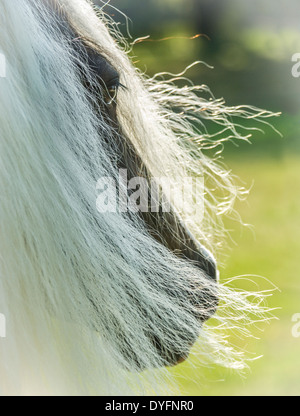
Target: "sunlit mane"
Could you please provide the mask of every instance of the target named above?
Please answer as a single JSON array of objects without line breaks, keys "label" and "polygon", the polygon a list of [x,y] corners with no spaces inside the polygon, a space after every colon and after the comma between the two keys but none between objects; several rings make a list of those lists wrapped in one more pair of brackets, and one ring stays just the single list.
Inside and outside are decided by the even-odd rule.
[{"label": "sunlit mane", "polygon": [[[234,290],[207,277],[206,273],[191,262],[177,255],[152,236],[139,215],[116,212],[100,214],[96,205],[98,179],[104,177],[118,179],[118,148],[113,144],[125,137],[141,159],[149,177],[168,178],[178,189],[186,177],[203,178],[204,189],[194,189],[195,195],[201,193],[204,210],[200,222],[191,203],[176,207],[176,195],[171,201],[180,216],[202,245],[217,257],[223,236],[222,216],[233,211],[233,205],[240,192],[228,171],[217,161],[204,154],[207,148],[221,148],[224,141],[233,138],[243,139],[235,126],[234,117],[265,121],[272,113],[248,107],[227,107],[222,100],[206,99],[208,87],[188,84],[178,88],[178,78],[185,75],[160,74],[151,79],[141,75],[131,62],[120,34],[103,12],[84,0],[58,0],[55,6],[68,17],[68,22],[80,40],[93,45],[119,72],[121,85],[116,99],[119,128],[114,128],[101,113],[95,116],[95,106],[105,105],[104,97],[96,86],[85,58],[73,49],[75,39],[69,39],[57,18],[57,10],[47,6],[43,0],[0,0],[0,49],[6,59],[7,75],[0,82],[0,311],[6,318],[6,338],[0,339],[0,393],[5,394],[95,395],[169,393],[174,387],[161,356],[171,350],[176,355],[191,348],[189,337],[181,334],[198,333],[199,339],[192,351],[201,363],[213,362],[241,370],[246,365],[243,353],[232,349],[224,334],[229,327],[246,334],[250,322],[264,318],[263,296]],[[207,310],[214,309],[216,297],[220,307],[209,325],[199,322],[198,316],[207,316]],[[210,137],[205,128],[206,119],[219,125],[219,133]],[[82,82],[83,72],[89,83],[89,89]]]}]

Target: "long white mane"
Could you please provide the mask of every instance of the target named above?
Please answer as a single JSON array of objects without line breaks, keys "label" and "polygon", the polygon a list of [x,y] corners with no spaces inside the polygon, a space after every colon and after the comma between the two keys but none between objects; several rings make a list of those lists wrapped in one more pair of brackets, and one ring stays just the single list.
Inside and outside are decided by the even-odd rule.
[{"label": "long white mane", "polygon": [[[54,13],[40,0],[0,0],[0,49],[6,59],[6,78],[0,79],[0,311],[6,318],[6,338],[0,338],[0,392],[5,395],[69,395],[146,394],[168,392],[168,370],[159,370],[162,361],[148,336],[149,331],[168,348],[180,349],[184,340],[169,329],[188,330],[199,326],[193,309],[197,308],[193,302],[187,304],[180,293],[184,289],[192,298],[200,288],[219,295],[219,309],[213,325],[201,327],[199,341],[193,352],[202,359],[241,369],[245,364],[242,354],[234,351],[221,336],[227,327],[239,327],[245,332],[253,313],[259,315],[264,312],[260,305],[262,298],[254,296],[254,303],[248,303],[248,293],[234,291],[221,284],[213,283],[193,264],[178,257],[151,236],[138,216],[115,212],[102,215],[96,210],[96,182],[99,177],[119,177],[114,161],[119,157],[114,151],[115,132],[103,118],[94,116],[92,95],[82,84],[70,41],[60,29]],[[204,177],[204,216],[199,222],[190,207],[180,207],[181,215],[202,244],[216,255],[222,232],[222,215],[232,211],[238,191],[229,174],[221,165],[205,156],[203,150],[209,146],[216,146],[229,137],[240,137],[230,119],[235,116],[249,118],[268,118],[270,113],[245,107],[229,108],[220,100],[206,100],[200,96],[207,88],[190,86],[176,87],[174,77],[165,75],[149,79],[141,75],[133,66],[126,52],[122,49],[120,36],[101,11],[96,12],[87,0],[59,0],[57,4],[67,12],[69,21],[80,37],[92,41],[120,73],[120,81],[127,88],[120,88],[117,100],[119,123],[154,177],[169,177],[178,187],[185,176]],[[130,351],[148,370],[139,374],[133,366],[129,371],[126,358]],[[220,134],[213,138],[204,132],[205,119],[213,120],[220,125]],[[111,145],[105,147],[103,136]]]}]

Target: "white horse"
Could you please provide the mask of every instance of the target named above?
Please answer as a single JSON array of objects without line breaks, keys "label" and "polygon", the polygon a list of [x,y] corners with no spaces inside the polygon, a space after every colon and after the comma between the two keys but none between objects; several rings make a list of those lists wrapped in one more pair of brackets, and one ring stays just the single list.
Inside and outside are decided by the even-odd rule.
[{"label": "white horse", "polygon": [[[0,48],[6,64],[6,76],[0,79],[0,311],[5,317],[6,337],[0,339],[0,392],[5,395],[28,395],[134,394],[167,392],[169,384],[167,367],[180,363],[187,358],[194,343],[198,341],[193,351],[203,357],[233,367],[244,367],[244,358],[214,333],[239,321],[243,331],[248,322],[247,312],[261,313],[260,299],[254,304],[248,303],[248,293],[234,292],[219,282],[215,257],[222,235],[221,215],[230,212],[238,192],[228,172],[217,162],[204,155],[206,148],[220,145],[226,137],[240,137],[231,121],[231,116],[268,118],[270,113],[245,107],[229,108],[220,100],[200,98],[208,88],[188,85],[179,89],[168,75],[148,79],[135,70],[123,46],[124,42],[111,21],[86,0],[0,0]],[[143,177],[148,185],[154,181],[160,191],[155,201],[156,209],[99,212],[96,202],[99,179],[108,178],[119,184],[120,169],[125,170],[130,178]],[[177,194],[167,195],[165,181],[166,176],[174,189],[179,189],[187,177],[204,179],[196,182],[187,203],[181,205]],[[211,138],[205,131],[203,123],[207,118],[220,125],[220,135]],[[206,327],[205,321],[215,313],[215,329]],[[118,190],[130,198],[132,194],[123,183],[117,186]],[[101,189],[106,199],[115,198],[112,188]],[[195,198],[204,209],[202,215],[195,215]],[[147,208],[154,202],[149,196]],[[166,202],[170,210],[162,209]]]}]

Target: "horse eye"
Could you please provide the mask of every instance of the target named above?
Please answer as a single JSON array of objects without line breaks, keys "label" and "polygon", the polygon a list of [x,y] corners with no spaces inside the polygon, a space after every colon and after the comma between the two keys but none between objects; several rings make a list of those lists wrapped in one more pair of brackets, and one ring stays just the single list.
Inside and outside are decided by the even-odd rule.
[{"label": "horse eye", "polygon": [[78,55],[84,56],[87,64],[95,78],[102,90],[103,94],[104,101],[109,105],[113,103],[116,99],[119,86],[121,86],[119,79],[120,77],[118,72],[112,64],[102,55],[97,51],[96,47],[83,44],[85,43],[74,42],[75,46],[80,54]]},{"label": "horse eye", "polygon": [[108,105],[110,105],[114,102],[115,102],[117,95],[118,89],[118,85],[113,85],[115,86],[108,87],[106,88],[105,101]]},{"label": "horse eye", "polygon": [[116,102],[117,95],[118,93],[118,89],[121,88],[126,89],[126,87],[122,84],[119,81],[119,77],[117,77],[107,85],[105,87],[105,102],[109,105],[110,105],[114,102]]}]

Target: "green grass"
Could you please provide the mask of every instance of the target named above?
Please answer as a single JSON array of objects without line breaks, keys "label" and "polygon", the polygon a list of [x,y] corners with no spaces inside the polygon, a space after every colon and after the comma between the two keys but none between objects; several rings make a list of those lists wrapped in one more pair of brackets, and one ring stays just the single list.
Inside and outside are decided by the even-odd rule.
[{"label": "green grass", "polygon": [[[225,265],[221,270],[222,279],[245,274],[265,276],[279,289],[268,301],[270,307],[281,308],[274,313],[279,318],[264,326],[264,332],[255,332],[260,338],[241,341],[244,348],[262,358],[250,364],[250,370],[241,376],[232,370],[217,367],[205,368],[193,367],[192,359],[172,370],[178,377],[183,394],[190,395],[300,395],[300,338],[292,338],[292,316],[296,313],[300,313],[300,281],[299,276],[300,242],[300,177],[299,173],[300,157],[293,155],[287,155],[276,158],[257,158],[254,154],[238,158],[232,157],[226,164],[249,186],[254,185],[246,202],[239,202],[237,208],[244,222],[253,225],[252,229],[231,222],[226,225],[233,230],[231,234],[236,244],[231,249]],[[260,289],[271,288],[263,279],[256,279],[260,285]]]}]

